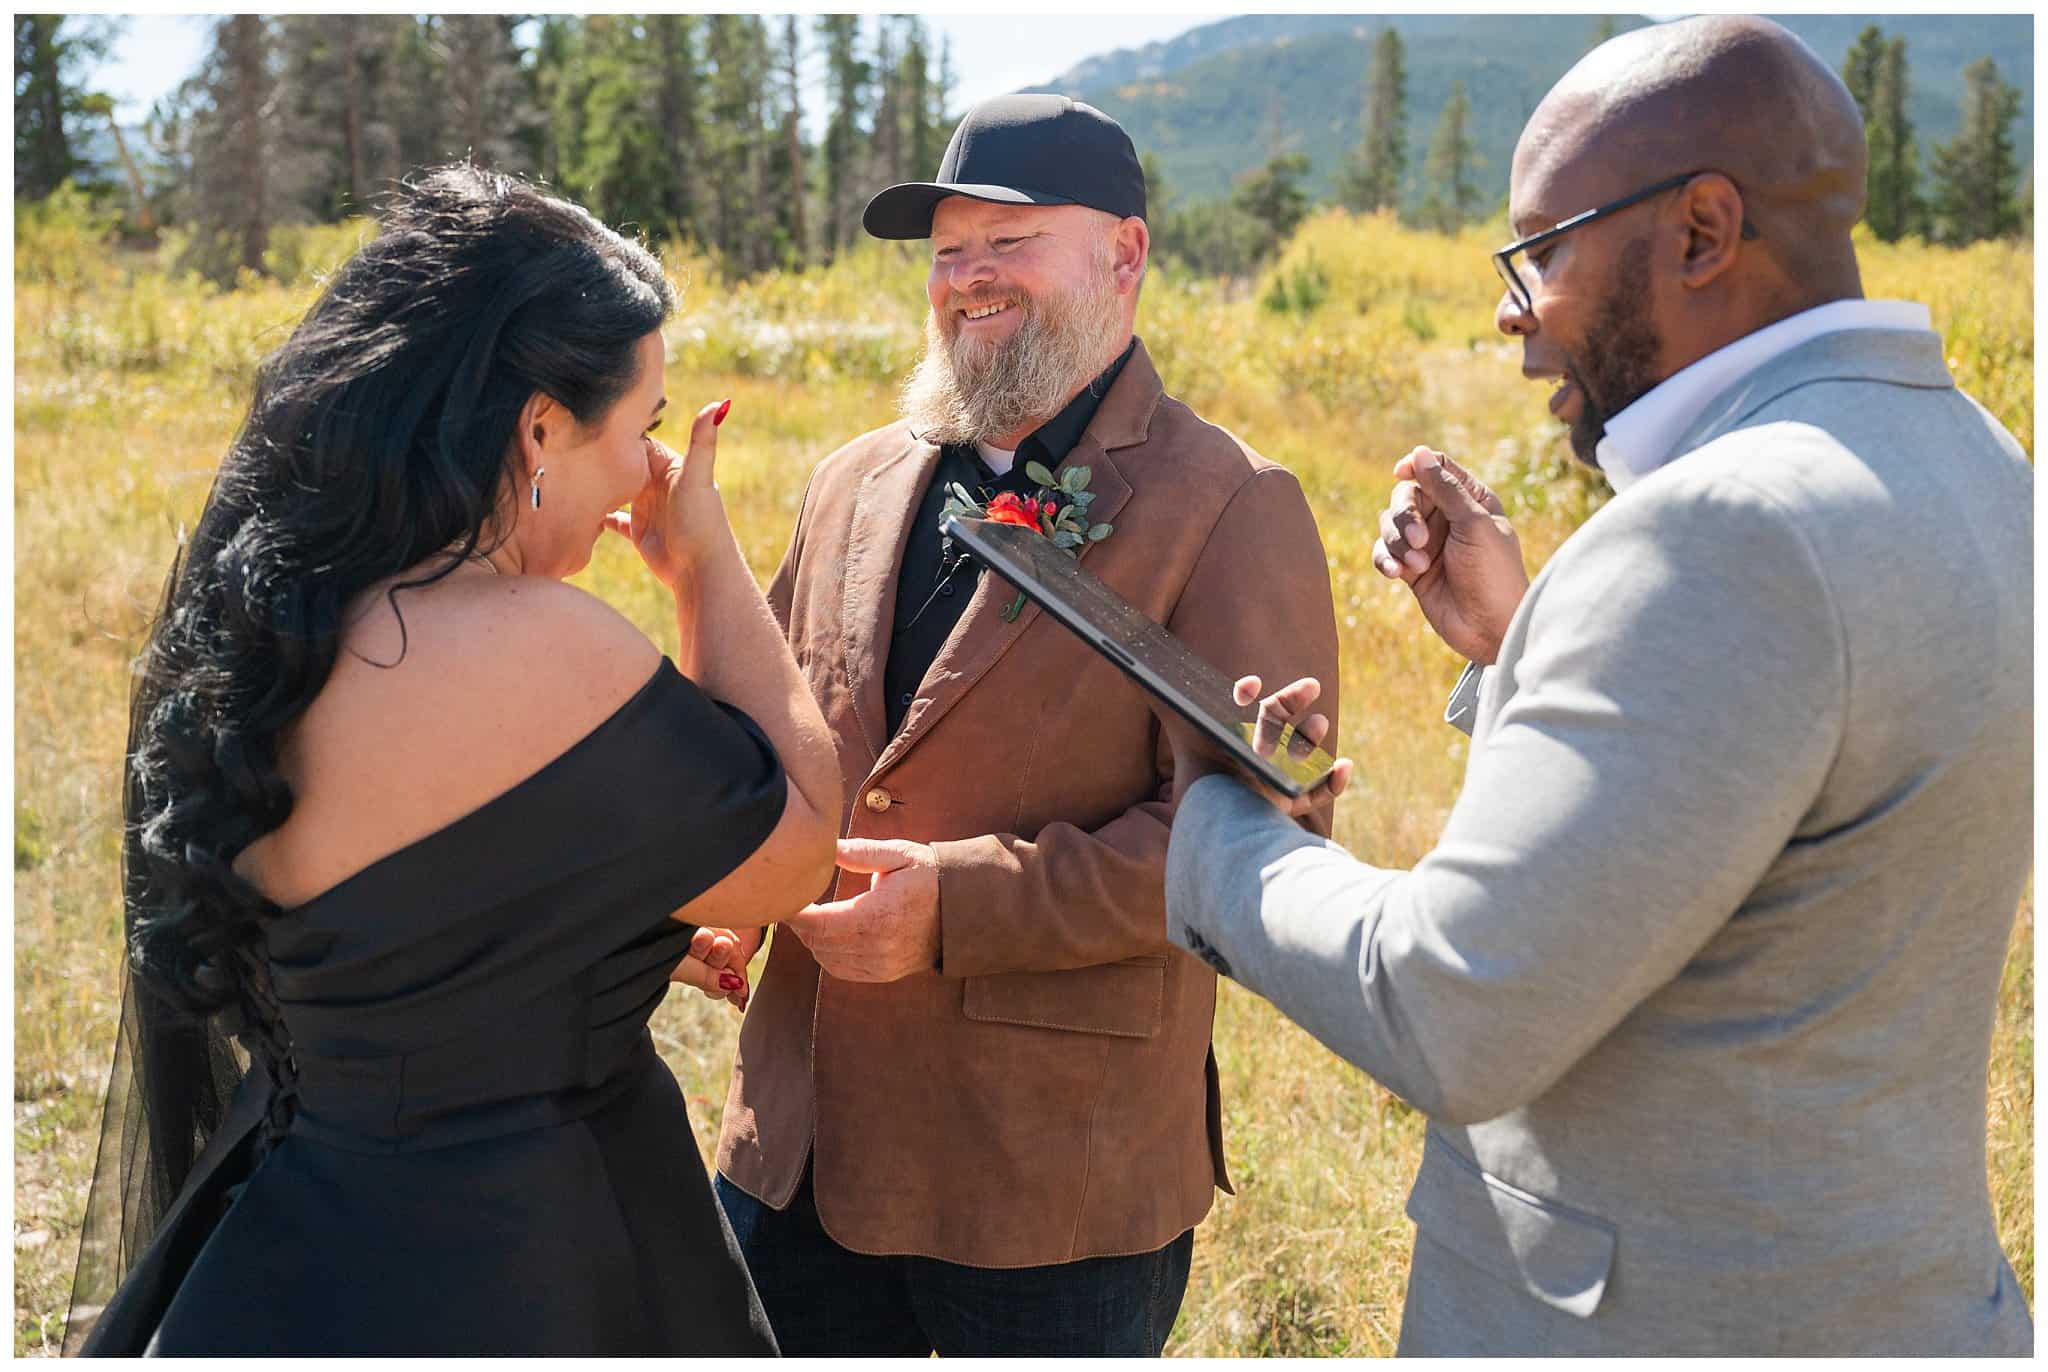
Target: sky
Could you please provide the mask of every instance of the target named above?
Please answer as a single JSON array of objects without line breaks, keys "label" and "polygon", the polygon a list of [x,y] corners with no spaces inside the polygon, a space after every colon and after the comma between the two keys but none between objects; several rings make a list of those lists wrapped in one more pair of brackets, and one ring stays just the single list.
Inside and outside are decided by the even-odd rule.
[{"label": "sky", "polygon": [[[1053,78],[1088,56],[1168,38],[1236,11],[1203,14],[1034,15],[926,14],[926,22],[936,33],[950,37],[958,80],[953,107],[960,110],[982,99]],[[155,99],[169,92],[198,66],[216,15],[129,15],[107,63],[95,75],[97,87],[114,97],[123,123],[140,122]],[[807,121],[814,136],[823,110],[822,82],[813,82],[806,101]]]}]

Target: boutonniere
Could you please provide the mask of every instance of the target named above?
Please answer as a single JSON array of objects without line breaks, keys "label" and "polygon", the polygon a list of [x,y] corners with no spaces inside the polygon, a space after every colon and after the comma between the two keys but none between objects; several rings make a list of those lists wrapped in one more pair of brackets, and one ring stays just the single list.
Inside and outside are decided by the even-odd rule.
[{"label": "boutonniere", "polygon": [[[1090,524],[1086,512],[1095,495],[1087,489],[1093,471],[1087,466],[1069,467],[1056,476],[1041,463],[1033,461],[1026,464],[1025,475],[1040,487],[1035,495],[1026,498],[1007,491],[997,495],[983,506],[959,482],[952,483],[942,515],[970,517],[1032,529],[1051,540],[1055,546],[1076,557],[1083,544],[1104,541],[1114,530],[1109,523]],[[1026,601],[1022,592],[1001,614],[1005,622],[1014,621]]]}]

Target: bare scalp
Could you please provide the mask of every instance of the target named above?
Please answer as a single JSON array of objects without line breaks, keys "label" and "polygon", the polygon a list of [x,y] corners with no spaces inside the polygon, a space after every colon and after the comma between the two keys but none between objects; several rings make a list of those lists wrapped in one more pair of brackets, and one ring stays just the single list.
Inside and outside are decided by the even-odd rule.
[{"label": "bare scalp", "polygon": [[1867,155],[1860,113],[1838,76],[1819,56],[1781,25],[1753,16],[1705,16],[1637,29],[1601,45],[1572,68],[1539,104],[1517,145],[1513,168],[1513,209],[1519,219],[1547,185],[1567,176],[1591,199],[1562,212],[1573,212],[1695,168],[1719,170],[1735,181],[1759,238],[1754,250],[1773,259],[1788,279],[1810,281],[1829,294],[1842,294],[1843,275],[1856,279],[1849,234],[1864,207]]}]

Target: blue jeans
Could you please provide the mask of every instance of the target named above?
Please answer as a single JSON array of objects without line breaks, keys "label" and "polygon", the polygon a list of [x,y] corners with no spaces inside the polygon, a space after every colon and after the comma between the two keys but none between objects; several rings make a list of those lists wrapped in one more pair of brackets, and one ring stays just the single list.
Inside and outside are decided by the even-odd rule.
[{"label": "blue jeans", "polygon": [[1188,1279],[1193,1237],[1192,1229],[1156,1252],[1015,1269],[978,1268],[915,1256],[871,1256],[850,1251],[832,1240],[818,1221],[809,1166],[787,1210],[775,1211],[719,1176],[714,1183],[784,1356],[1096,1356],[1159,1356],[1179,1309]]}]

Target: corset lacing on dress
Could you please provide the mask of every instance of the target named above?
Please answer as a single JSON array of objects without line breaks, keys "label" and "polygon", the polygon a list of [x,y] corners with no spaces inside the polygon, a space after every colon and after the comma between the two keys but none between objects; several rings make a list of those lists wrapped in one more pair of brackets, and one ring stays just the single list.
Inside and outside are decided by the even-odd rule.
[{"label": "corset lacing on dress", "polygon": [[224,1011],[224,1028],[250,1053],[253,1068],[265,1071],[271,1084],[264,1120],[259,1132],[252,1163],[258,1163],[289,1130],[297,1114],[299,1091],[299,1068],[291,1037],[272,989],[266,957],[260,946],[239,949],[233,954],[239,998]]}]

